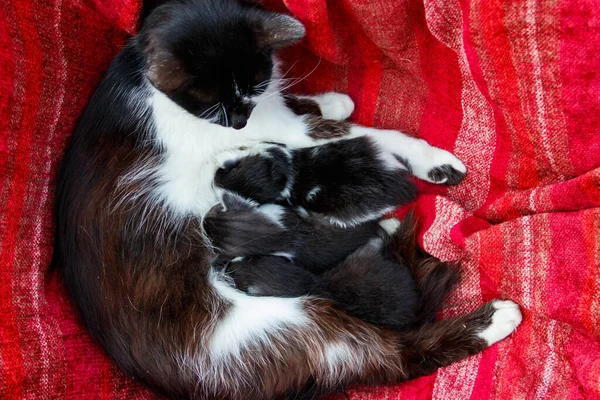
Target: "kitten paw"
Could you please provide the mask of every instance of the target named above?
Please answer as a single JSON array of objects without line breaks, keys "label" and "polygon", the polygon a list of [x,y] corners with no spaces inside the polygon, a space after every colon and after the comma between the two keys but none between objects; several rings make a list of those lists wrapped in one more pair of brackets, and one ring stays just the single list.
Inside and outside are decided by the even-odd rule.
[{"label": "kitten paw", "polygon": [[491,321],[488,326],[477,334],[478,337],[486,341],[489,346],[509,336],[519,325],[522,321],[522,314],[518,305],[512,301],[508,300],[493,300],[490,305],[493,309],[493,313],[491,316]]},{"label": "kitten paw", "polygon": [[323,94],[309,97],[319,105],[323,118],[337,120],[345,120],[351,115],[355,107],[354,103],[348,95],[335,92],[329,92]]}]

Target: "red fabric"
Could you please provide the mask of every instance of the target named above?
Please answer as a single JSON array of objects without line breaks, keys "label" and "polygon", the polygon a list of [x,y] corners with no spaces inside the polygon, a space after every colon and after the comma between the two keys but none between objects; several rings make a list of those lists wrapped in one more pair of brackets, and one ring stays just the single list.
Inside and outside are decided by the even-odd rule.
[{"label": "red fabric", "polygon": [[[291,76],[306,77],[293,88],[307,93],[334,89],[349,93],[358,105],[353,120],[363,124],[403,130],[456,153],[470,169],[465,183],[451,189],[424,184],[416,209],[424,221],[419,235],[426,250],[443,259],[463,259],[464,279],[443,315],[450,316],[470,310],[493,297],[513,298],[523,306],[525,321],[513,336],[480,354],[412,382],[388,388],[354,388],[349,392],[352,399],[491,399],[600,398],[600,132],[600,8],[595,0],[471,0],[373,0],[269,0],[269,7],[294,13],[306,26],[309,34],[303,44],[285,53]],[[44,279],[51,256],[53,187],[57,164],[77,117],[117,49],[135,29],[138,0],[7,0],[0,2],[0,316],[0,398],[150,398],[154,396],[117,370],[81,326],[59,278]]]}]

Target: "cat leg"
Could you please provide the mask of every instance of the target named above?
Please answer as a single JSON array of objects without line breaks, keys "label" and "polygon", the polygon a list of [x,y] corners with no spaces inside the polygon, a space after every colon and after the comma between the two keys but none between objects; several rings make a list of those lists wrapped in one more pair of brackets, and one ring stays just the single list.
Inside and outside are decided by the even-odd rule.
[{"label": "cat leg", "polygon": [[386,159],[390,166],[405,165],[413,175],[423,180],[433,183],[449,185],[455,185],[461,182],[465,177],[467,170],[463,163],[455,156],[448,151],[432,146],[424,140],[409,136],[401,132],[392,130],[381,130],[353,125],[350,130],[350,137],[357,136],[367,136],[375,142],[384,154],[390,154]]},{"label": "cat leg", "polygon": [[407,380],[430,374],[440,368],[448,365],[453,362],[477,353],[505,338],[511,334],[522,321],[522,315],[518,305],[512,301],[504,300],[495,300],[488,303],[469,314],[445,320],[429,323],[416,330],[407,332],[403,336],[403,346],[405,350]]},{"label": "cat leg", "polygon": [[[391,384],[430,374],[443,367],[472,355],[476,354],[510,335],[520,323],[522,318],[518,305],[510,301],[495,300],[468,314],[427,324],[416,330],[397,332],[376,331],[366,332],[365,327],[354,326],[347,331],[355,333],[341,339],[337,337],[326,349],[327,354],[332,353],[328,359],[329,367],[324,374],[317,374],[316,379],[325,382],[336,382],[342,385],[349,383],[372,384]],[[361,335],[366,342],[355,337]],[[328,327],[327,332],[333,332],[332,327]],[[353,323],[349,321],[343,321],[340,317],[340,322]],[[324,323],[333,323],[330,319]],[[347,329],[341,329],[337,332],[343,332]]]},{"label": "cat leg", "polygon": [[377,145],[389,168],[406,168],[415,176],[426,181],[439,184],[454,185],[460,183],[466,174],[467,170],[463,163],[458,158],[447,151],[433,146],[422,139],[416,138],[394,130],[384,130],[354,125],[346,121],[338,121],[322,118],[312,115],[304,115],[304,121],[307,125],[307,134],[314,142],[318,146],[334,141],[346,140],[359,137],[368,137]]},{"label": "cat leg", "polygon": [[382,385],[394,384],[431,373],[440,368],[479,352],[511,334],[522,320],[518,305],[508,301],[494,301],[469,314],[425,325],[417,330],[400,332],[372,325],[341,311],[328,301],[309,297],[287,298],[249,296],[227,285],[222,281],[214,281],[214,287],[227,301],[227,312],[215,322],[208,336],[203,338],[202,345],[195,342],[186,349],[184,364],[203,374],[193,380],[197,395],[203,398],[221,397],[235,399],[256,399],[297,398],[296,394],[311,395],[342,390],[352,384]]},{"label": "cat leg", "polygon": [[338,120],[347,120],[355,109],[354,103],[348,95],[335,92],[328,92],[315,95],[285,95],[284,98],[287,106],[298,115],[309,114],[319,116],[325,119]]}]

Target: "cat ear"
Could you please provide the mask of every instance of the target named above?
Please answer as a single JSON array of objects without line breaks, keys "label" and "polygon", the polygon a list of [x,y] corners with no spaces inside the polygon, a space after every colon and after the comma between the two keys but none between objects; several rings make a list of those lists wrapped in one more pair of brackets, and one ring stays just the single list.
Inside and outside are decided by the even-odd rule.
[{"label": "cat ear", "polygon": [[146,66],[147,64],[146,74],[149,80],[160,90],[164,92],[172,92],[179,88],[188,81],[191,77],[186,71],[183,62],[166,49],[159,44],[157,40],[150,38],[144,50],[146,57]]},{"label": "cat ear", "polygon": [[303,38],[305,34],[305,28],[299,21],[287,15],[275,13],[269,13],[262,16],[255,30],[257,43],[260,49],[271,49],[275,50],[284,47],[297,41]]}]

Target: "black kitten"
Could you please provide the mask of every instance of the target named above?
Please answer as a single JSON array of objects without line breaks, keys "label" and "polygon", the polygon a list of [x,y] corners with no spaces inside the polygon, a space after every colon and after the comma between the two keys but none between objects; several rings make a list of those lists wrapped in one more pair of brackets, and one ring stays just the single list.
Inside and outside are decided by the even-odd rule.
[{"label": "black kitten", "polygon": [[277,203],[303,207],[304,209],[317,212],[327,217],[332,222],[342,226],[358,224],[375,219],[398,206],[406,204],[414,200],[417,193],[416,188],[407,171],[397,168],[391,169],[387,168],[378,151],[368,138],[361,137],[325,144],[318,147],[298,149],[290,152],[283,147],[275,145],[264,153],[242,158],[228,164],[218,170],[215,177],[215,184],[227,190],[260,203]]}]

